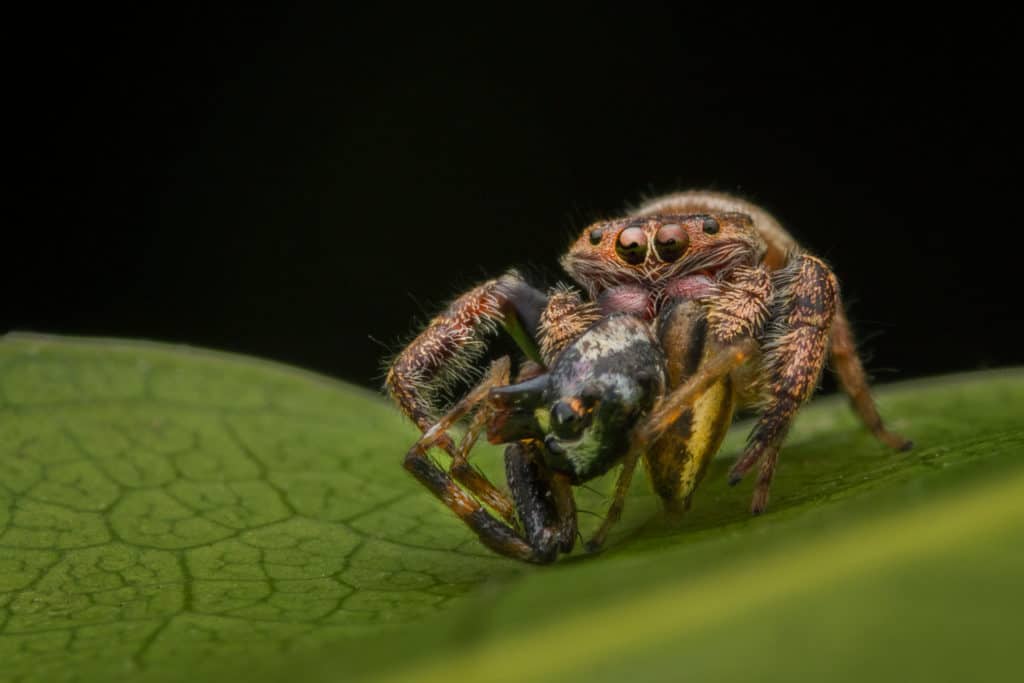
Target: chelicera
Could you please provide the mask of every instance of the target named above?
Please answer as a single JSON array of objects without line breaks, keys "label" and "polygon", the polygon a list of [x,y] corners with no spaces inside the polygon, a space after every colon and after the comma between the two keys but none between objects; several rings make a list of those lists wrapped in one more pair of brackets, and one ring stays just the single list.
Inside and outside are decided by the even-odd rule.
[{"label": "chelicera", "polygon": [[[869,390],[832,270],[820,259],[804,251],[770,214],[750,203],[726,194],[690,191],[650,201],[629,216],[588,226],[560,261],[580,289],[562,285],[541,293],[512,270],[461,295],[394,359],[386,379],[387,392],[424,433],[406,455],[404,466],[496,552],[526,561],[549,562],[574,547],[577,531],[573,487],[621,465],[615,493],[604,522],[587,547],[597,549],[620,514],[635,466],[643,460],[654,489],[668,509],[686,509],[738,408],[754,408],[759,414],[745,449],[730,471],[733,485],[759,463],[751,512],[764,512],[783,441],[800,406],[811,396],[829,359],[856,414],[878,439],[891,448],[905,451],[912,443],[885,428]],[[444,392],[478,367],[490,340],[502,330],[510,335],[525,356],[513,379],[509,357],[494,361],[474,388],[445,410]],[[469,464],[470,450],[484,431],[492,443],[504,443],[508,494]],[[426,454],[436,446],[453,458],[447,471]],[[448,433],[456,422],[469,415],[469,425],[459,444]]]}]

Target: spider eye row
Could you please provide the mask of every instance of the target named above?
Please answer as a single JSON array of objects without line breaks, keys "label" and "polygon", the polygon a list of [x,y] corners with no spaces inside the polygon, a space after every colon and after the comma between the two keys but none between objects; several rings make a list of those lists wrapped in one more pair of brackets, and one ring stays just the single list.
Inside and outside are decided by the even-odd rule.
[{"label": "spider eye row", "polygon": [[[661,226],[654,237],[654,246],[660,260],[668,263],[677,260],[688,250],[690,239],[686,230],[681,224],[670,223]],[[627,227],[619,233],[615,246],[617,255],[628,264],[637,265],[644,262],[648,250],[646,234],[641,227]],[[719,232],[720,226],[717,220],[710,216],[702,216],[702,229],[705,234],[713,235]],[[589,240],[592,245],[599,245],[607,232],[605,227],[598,227],[589,231]]]}]

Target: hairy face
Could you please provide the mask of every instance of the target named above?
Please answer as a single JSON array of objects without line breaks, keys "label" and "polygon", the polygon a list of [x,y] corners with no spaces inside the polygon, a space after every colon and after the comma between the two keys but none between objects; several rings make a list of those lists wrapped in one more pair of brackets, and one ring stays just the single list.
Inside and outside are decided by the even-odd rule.
[{"label": "hairy face", "polygon": [[606,289],[625,284],[654,286],[676,277],[701,273],[713,278],[737,266],[756,264],[763,257],[766,247],[747,213],[726,212],[711,214],[670,214],[632,217],[596,223],[586,228],[561,261],[565,270],[594,296]]}]

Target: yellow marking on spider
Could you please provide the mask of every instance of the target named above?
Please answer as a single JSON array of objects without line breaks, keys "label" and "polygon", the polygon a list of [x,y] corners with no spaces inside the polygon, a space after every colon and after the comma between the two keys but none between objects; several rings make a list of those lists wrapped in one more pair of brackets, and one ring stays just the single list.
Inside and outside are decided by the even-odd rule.
[{"label": "yellow marking on spider", "polygon": [[685,499],[691,494],[699,482],[704,468],[717,452],[724,438],[732,418],[734,401],[731,383],[727,378],[714,384],[695,402],[692,412],[693,419],[690,438],[686,441],[687,459],[683,464],[680,473],[681,487],[679,491],[679,499]]},{"label": "yellow marking on spider", "polygon": [[535,409],[534,414],[538,424],[540,427],[542,432],[547,433],[551,432],[550,421],[550,413],[549,409],[545,407],[546,408],[539,408]]}]

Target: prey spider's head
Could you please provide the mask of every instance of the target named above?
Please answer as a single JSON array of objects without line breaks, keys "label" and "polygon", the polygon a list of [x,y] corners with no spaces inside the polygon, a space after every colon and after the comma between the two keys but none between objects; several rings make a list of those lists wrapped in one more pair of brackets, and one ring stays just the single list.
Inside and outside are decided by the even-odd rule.
[{"label": "prey spider's head", "polygon": [[543,443],[543,457],[550,468],[567,476],[575,483],[584,482],[602,474],[618,462],[630,448],[631,430],[642,413],[650,409],[667,385],[665,359],[648,325],[632,315],[619,313],[604,317],[559,354],[546,373],[521,383],[492,389],[489,398],[494,417],[488,424],[488,439],[495,444],[527,439]]},{"label": "prey spider's head", "polygon": [[623,284],[653,284],[676,276],[701,273],[712,276],[739,265],[752,265],[760,260],[767,248],[757,232],[749,215],[736,212],[718,213],[649,215],[599,222],[587,227],[561,260],[564,269],[593,296],[608,288]]}]

